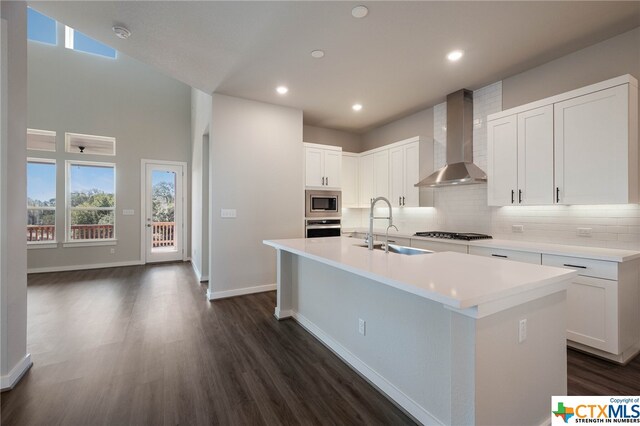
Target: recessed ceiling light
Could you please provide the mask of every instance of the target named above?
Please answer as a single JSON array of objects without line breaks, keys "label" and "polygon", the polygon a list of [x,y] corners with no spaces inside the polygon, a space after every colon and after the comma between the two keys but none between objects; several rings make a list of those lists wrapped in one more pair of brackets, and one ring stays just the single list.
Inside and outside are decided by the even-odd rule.
[{"label": "recessed ceiling light", "polygon": [[118,38],[124,39],[128,39],[131,36],[131,32],[125,27],[121,26],[115,26],[111,28],[115,34]]},{"label": "recessed ceiling light", "polygon": [[355,7],[352,10],[352,16],[355,18],[363,18],[367,16],[368,14],[368,9],[366,6],[360,5]]},{"label": "recessed ceiling light", "polygon": [[317,59],[321,58],[325,56],[325,52],[322,50],[314,50],[311,52],[311,56],[314,58],[318,58]]},{"label": "recessed ceiling light", "polygon": [[286,94],[288,92],[288,88],[284,86],[278,86],[276,89],[277,93],[281,94],[282,95]]},{"label": "recessed ceiling light", "polygon": [[447,56],[447,59],[450,61],[457,61],[463,57],[464,52],[460,50],[453,50],[455,51],[451,51]]},{"label": "recessed ceiling light", "polygon": [[359,111],[364,107],[361,104],[357,103],[353,105],[352,108],[355,111]]}]

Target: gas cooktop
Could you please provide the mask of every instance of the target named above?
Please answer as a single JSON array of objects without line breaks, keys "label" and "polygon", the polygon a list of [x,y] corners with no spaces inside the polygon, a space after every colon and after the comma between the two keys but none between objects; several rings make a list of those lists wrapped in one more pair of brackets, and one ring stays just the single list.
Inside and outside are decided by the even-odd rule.
[{"label": "gas cooktop", "polygon": [[471,233],[459,233],[439,231],[426,231],[424,232],[416,232],[415,236],[427,237],[434,238],[451,239],[471,241],[472,240],[489,239],[493,238],[491,236],[483,234]]}]

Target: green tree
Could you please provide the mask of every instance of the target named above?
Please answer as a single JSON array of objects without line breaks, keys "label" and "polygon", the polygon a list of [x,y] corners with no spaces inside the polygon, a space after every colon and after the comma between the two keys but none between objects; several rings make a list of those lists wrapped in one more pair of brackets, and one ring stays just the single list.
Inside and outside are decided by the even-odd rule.
[{"label": "green tree", "polygon": [[175,208],[175,186],[173,182],[160,182],[152,186],[152,192],[153,214],[153,222],[174,222]]}]

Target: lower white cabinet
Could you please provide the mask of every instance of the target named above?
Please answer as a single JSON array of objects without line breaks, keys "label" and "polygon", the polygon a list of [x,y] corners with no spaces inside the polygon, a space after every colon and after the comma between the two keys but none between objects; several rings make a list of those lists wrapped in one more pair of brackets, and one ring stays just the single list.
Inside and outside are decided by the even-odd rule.
[{"label": "lower white cabinet", "polygon": [[411,247],[419,248],[428,250],[436,252],[445,252],[443,251],[457,252],[467,254],[468,252],[468,246],[464,244],[456,244],[454,243],[426,240],[411,238]]},{"label": "lower white cabinet", "polygon": [[541,253],[529,252],[501,249],[497,249],[485,247],[469,246],[469,254],[496,258],[540,265],[541,263]]},{"label": "lower white cabinet", "polygon": [[622,262],[624,263],[542,254],[542,265],[567,267],[576,270],[579,274],[569,285],[567,293],[567,337],[569,345],[624,364],[640,350],[640,310],[639,265],[638,261]]}]

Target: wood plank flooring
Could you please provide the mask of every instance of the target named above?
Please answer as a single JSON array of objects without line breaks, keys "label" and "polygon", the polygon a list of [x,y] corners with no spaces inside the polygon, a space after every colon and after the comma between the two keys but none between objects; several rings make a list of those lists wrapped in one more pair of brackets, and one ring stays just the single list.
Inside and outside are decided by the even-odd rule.
[{"label": "wood plank flooring", "polygon": [[205,300],[206,287],[197,283],[189,264],[158,265],[32,275],[28,281],[28,348],[35,364],[13,391],[1,393],[1,425],[123,425],[127,424],[176,425],[382,424],[414,424],[409,418],[293,321],[277,321],[273,316],[275,292],[265,293],[211,302]]},{"label": "wood plank flooring", "polygon": [[[411,420],[292,320],[277,322],[273,316],[275,292],[209,302],[205,298],[206,287],[197,283],[189,264],[168,264],[33,275],[29,277],[28,298],[28,348],[35,364],[14,390],[0,394],[1,425],[122,425],[126,424],[251,425],[307,424],[312,425],[391,425],[414,424]],[[640,395],[640,357],[623,367],[568,349],[568,383],[570,395]]]}]

